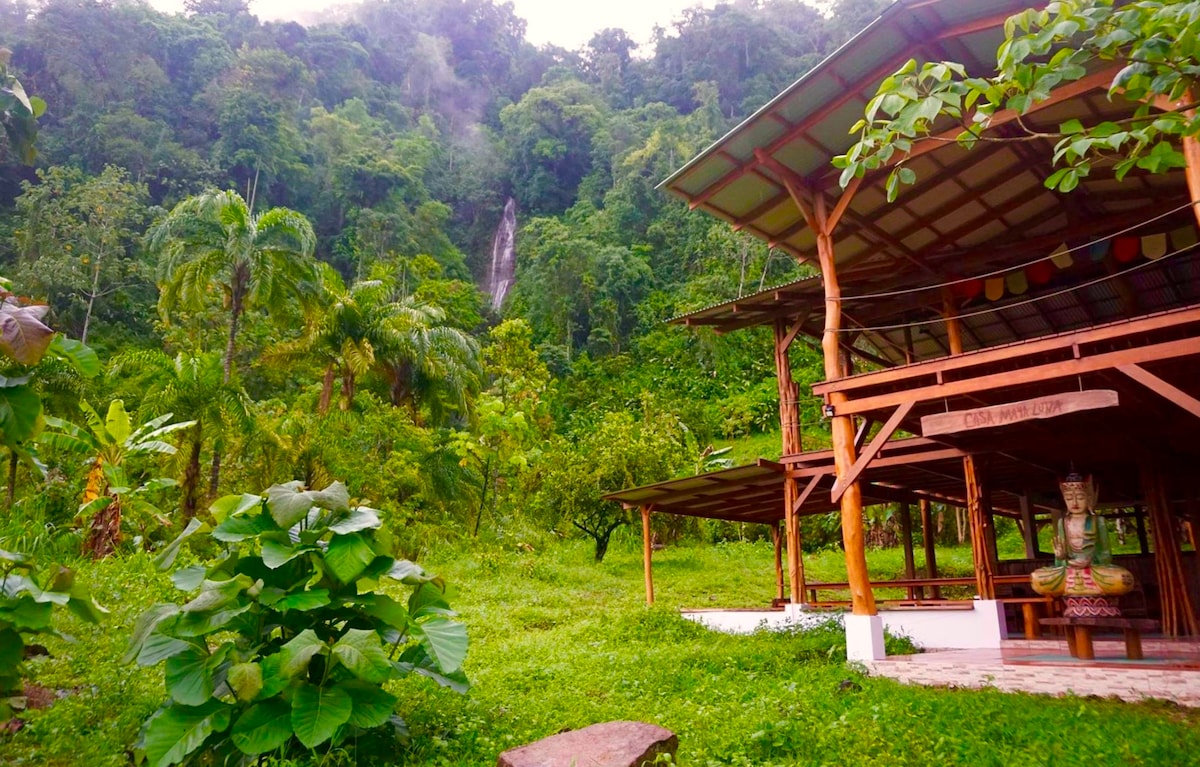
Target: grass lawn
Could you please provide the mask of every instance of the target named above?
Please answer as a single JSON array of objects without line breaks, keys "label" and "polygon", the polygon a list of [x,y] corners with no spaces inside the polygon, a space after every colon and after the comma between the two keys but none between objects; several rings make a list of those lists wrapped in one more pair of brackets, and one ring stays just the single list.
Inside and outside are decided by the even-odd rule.
[{"label": "grass lawn", "polygon": [[[767,543],[671,547],[656,554],[657,608],[643,606],[640,550],[631,531],[615,542],[606,561],[597,566],[584,542],[553,543],[529,552],[490,547],[470,553],[443,551],[424,564],[451,582],[451,602],[468,621],[472,645],[466,668],[475,687],[463,697],[418,678],[394,684],[412,736],[406,746],[360,744],[358,764],[494,766],[498,752],[562,730],[613,719],[636,719],[659,723],[680,735],[680,765],[1055,765],[1074,764],[1167,765],[1193,763],[1200,751],[1200,713],[1169,705],[909,687],[861,676],[843,664],[840,630],[736,637],[713,634],[678,617],[677,607],[762,605],[773,593],[772,553]],[[160,673],[117,664],[134,617],[153,602],[176,596],[168,580],[139,556],[80,568],[113,614],[101,628],[64,621],[76,644],[53,643],[53,657],[32,662],[37,683],[70,693],[48,709],[30,714],[28,726],[13,736],[0,736],[0,765],[123,765],[141,722],[164,695]],[[811,578],[841,578],[839,552],[807,558]],[[887,576],[903,565],[897,551],[872,554],[872,571]],[[938,559],[949,572],[970,564],[969,552],[946,550]],[[352,764],[353,757],[337,752],[318,759],[270,764]]]}]

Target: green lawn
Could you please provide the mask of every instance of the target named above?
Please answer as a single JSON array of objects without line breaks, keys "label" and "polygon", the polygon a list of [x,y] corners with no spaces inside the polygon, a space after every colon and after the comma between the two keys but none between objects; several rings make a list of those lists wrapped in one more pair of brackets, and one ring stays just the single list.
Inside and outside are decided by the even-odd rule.
[{"label": "green lawn", "polygon": [[[605,562],[597,566],[584,542],[550,542],[529,552],[494,545],[472,553],[442,552],[426,564],[452,583],[452,602],[468,621],[472,644],[467,668],[475,687],[464,697],[417,679],[396,684],[412,736],[405,747],[361,745],[358,764],[493,766],[500,751],[563,730],[606,720],[635,719],[656,722],[679,733],[679,765],[919,765],[1184,764],[1200,752],[1200,714],[1169,705],[905,687],[890,681],[864,678],[843,664],[840,631],[736,637],[711,633],[676,616],[678,606],[760,606],[774,593],[771,547],[764,543],[669,547],[655,555],[659,606],[648,611],[643,604],[640,552],[632,530],[617,540]],[[152,711],[163,693],[156,673],[116,664],[134,616],[155,600],[173,596],[172,587],[141,556],[82,568],[113,615],[104,627],[70,624],[78,643],[52,645],[53,658],[32,663],[38,683],[72,692],[49,709],[33,714],[26,729],[0,742],[0,765],[124,765],[140,721]],[[811,578],[841,578],[839,552],[807,557]],[[895,551],[872,553],[872,572],[893,575],[902,562]],[[939,555],[949,568],[969,567],[969,551],[949,550]],[[351,758],[335,753],[317,764],[351,764]]]}]

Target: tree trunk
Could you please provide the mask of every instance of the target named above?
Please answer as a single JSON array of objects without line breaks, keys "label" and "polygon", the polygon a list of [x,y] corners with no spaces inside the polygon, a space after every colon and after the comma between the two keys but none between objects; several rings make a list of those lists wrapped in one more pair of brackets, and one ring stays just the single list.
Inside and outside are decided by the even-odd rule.
[{"label": "tree trunk", "polygon": [[342,400],[339,406],[342,411],[347,411],[351,409],[355,395],[356,385],[356,380],[355,375],[351,370],[347,369],[344,373],[342,380]]},{"label": "tree trunk", "polygon": [[319,415],[325,415],[328,411],[331,400],[334,380],[334,365],[331,363],[327,365],[324,375],[321,393],[318,408]]},{"label": "tree trunk", "polygon": [[594,536],[595,540],[595,562],[600,563],[606,555],[612,531],[611,529],[603,533]]},{"label": "tree trunk", "polygon": [[231,315],[228,334],[227,346],[224,361],[224,384],[231,380],[236,349],[236,337],[238,332],[240,316],[243,310],[242,286],[236,277],[231,288]]},{"label": "tree trunk", "polygon": [[480,503],[478,508],[477,517],[473,533],[473,537],[477,537],[480,529],[482,516],[485,510],[489,487],[491,484],[490,480],[492,457],[489,455],[483,472]]},{"label": "tree trunk", "polygon": [[209,497],[215,497],[218,491],[221,465],[221,452],[219,447],[214,446],[214,450],[209,479]]},{"label": "tree trunk", "polygon": [[99,253],[95,258],[92,287],[88,299],[83,326],[79,341],[86,344],[90,325],[90,320],[93,312],[94,302],[98,292],[98,288],[100,273],[100,260],[102,256]]},{"label": "tree trunk", "polygon": [[188,460],[185,470],[181,491],[182,499],[182,508],[185,524],[196,516],[198,508],[198,489],[202,443],[199,423],[194,428]]},{"label": "tree trunk", "polygon": [[113,497],[108,506],[98,512],[93,516],[88,535],[84,545],[84,551],[96,560],[102,559],[113,553],[120,541],[121,508],[119,498]]}]

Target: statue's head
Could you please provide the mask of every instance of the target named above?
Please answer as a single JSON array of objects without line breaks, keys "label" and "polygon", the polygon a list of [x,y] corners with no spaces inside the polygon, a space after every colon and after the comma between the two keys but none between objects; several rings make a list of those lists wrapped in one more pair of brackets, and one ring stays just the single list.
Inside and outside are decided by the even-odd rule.
[{"label": "statue's head", "polygon": [[1095,509],[1097,498],[1097,490],[1092,475],[1085,476],[1073,471],[1060,481],[1060,489],[1068,514],[1086,514],[1091,512]]}]

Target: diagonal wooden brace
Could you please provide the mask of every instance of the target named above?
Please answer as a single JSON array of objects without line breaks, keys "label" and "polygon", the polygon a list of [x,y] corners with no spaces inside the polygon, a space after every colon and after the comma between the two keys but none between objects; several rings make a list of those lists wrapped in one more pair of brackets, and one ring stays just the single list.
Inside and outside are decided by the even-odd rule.
[{"label": "diagonal wooden brace", "polygon": [[1137,364],[1119,365],[1117,370],[1199,418],[1200,418],[1200,401],[1186,392],[1158,377]]},{"label": "diagonal wooden brace", "polygon": [[854,484],[865,469],[878,455],[886,443],[899,427],[903,420],[915,405],[915,401],[908,401],[899,405],[872,440],[866,449],[849,469],[844,476],[838,478],[832,489],[831,500],[835,503],[839,501],[847,488]]},{"label": "diagonal wooden brace", "polygon": [[795,500],[792,509],[793,514],[798,514],[803,505],[815,490],[820,481],[827,475],[823,473],[812,476],[805,488]]}]

